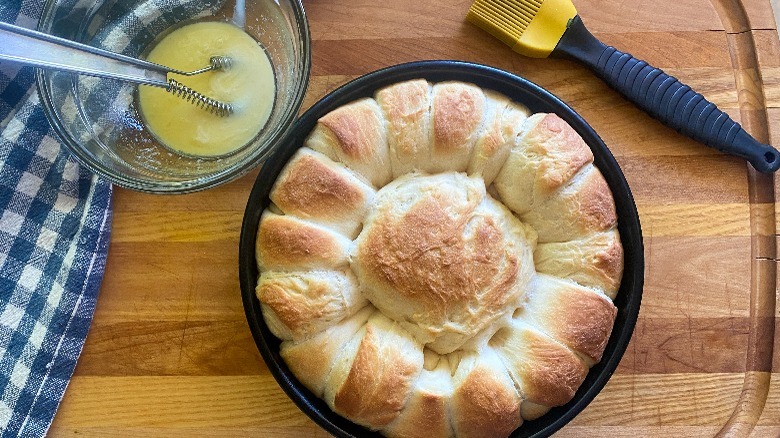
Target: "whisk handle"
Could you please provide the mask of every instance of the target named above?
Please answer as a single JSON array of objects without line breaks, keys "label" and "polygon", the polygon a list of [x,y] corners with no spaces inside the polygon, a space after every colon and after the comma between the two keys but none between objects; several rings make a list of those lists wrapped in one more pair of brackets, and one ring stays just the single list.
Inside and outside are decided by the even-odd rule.
[{"label": "whisk handle", "polygon": [[171,70],[164,66],[126,56],[32,30],[6,23],[0,22],[0,59],[43,68],[68,71],[86,75],[110,78],[142,84],[168,87],[166,75]]},{"label": "whisk handle", "polygon": [[686,136],[723,152],[744,158],[751,163],[756,170],[766,173],[775,172],[780,168],[780,153],[772,146],[761,143],[750,135],[736,122],[701,95],[674,77],[632,56],[600,42],[585,27],[577,15],[570,23],[554,51],[555,55],[574,59],[581,62],[590,68],[604,81],[650,115]]}]

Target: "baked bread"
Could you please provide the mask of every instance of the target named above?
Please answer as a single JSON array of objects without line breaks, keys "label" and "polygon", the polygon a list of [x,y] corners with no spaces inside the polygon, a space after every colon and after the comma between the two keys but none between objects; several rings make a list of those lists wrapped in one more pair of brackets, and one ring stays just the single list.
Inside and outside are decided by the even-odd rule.
[{"label": "baked bread", "polygon": [[279,352],[295,376],[334,411],[356,423],[391,437],[506,437],[525,420],[532,420],[571,400],[592,366],[600,361],[618,312],[613,303],[622,278],[623,256],[613,197],[602,175],[593,163],[593,153],[574,130],[555,114],[533,113],[499,93],[461,82],[432,83],[419,79],[391,85],[364,99],[343,106],[322,117],[301,148],[283,169],[270,193],[271,204],[261,217],[255,250],[260,276],[256,290],[267,326],[282,342]]},{"label": "baked bread", "polygon": [[356,274],[365,296],[386,315],[397,321],[419,341],[438,354],[447,354],[457,349],[511,308],[519,307],[522,293],[533,273],[532,250],[528,236],[533,234],[502,205],[487,195],[482,180],[459,173],[449,172],[425,177],[415,174],[408,174],[385,186],[377,196],[372,210],[352,250],[352,269]]}]

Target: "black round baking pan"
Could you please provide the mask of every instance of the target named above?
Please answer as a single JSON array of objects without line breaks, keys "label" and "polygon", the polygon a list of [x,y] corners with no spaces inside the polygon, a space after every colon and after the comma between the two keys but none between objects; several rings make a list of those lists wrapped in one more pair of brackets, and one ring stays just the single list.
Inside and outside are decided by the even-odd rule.
[{"label": "black round baking pan", "polygon": [[254,295],[258,273],[255,256],[255,243],[260,215],[269,204],[269,193],[279,173],[323,115],[340,106],[360,98],[372,96],[379,89],[397,82],[420,78],[433,82],[452,80],[468,82],[499,92],[525,105],[533,112],[553,112],[565,120],[578,132],[593,151],[595,162],[611,188],[617,209],[619,231],[624,251],[624,273],[620,289],[614,302],[618,311],[612,334],[600,363],[593,367],[571,401],[563,406],[555,408],[539,419],[525,422],[510,436],[515,437],[547,437],[569,422],[591,402],[605,385],[617,367],[630,339],[638,316],[643,285],[644,265],[642,233],[635,204],[625,177],[611,153],[596,132],[573,110],[554,95],[533,83],[510,73],[487,66],[457,61],[423,61],[392,66],[360,77],[334,91],[315,104],[298,120],[288,136],[264,164],[250,195],[243,220],[239,253],[239,271],[243,302],[248,322],[255,341],[268,367],[281,387],[303,412],[327,431],[339,437],[380,436],[349,421],[331,411],[329,407],[304,387],[289,370],[279,354],[279,341],[268,329],[263,320],[259,302]]}]

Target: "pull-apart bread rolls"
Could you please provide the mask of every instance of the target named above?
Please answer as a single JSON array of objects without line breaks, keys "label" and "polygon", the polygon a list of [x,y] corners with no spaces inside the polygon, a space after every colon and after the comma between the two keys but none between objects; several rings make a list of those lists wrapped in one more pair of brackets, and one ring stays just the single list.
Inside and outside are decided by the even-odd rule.
[{"label": "pull-apart bread rolls", "polygon": [[271,204],[261,217],[255,252],[260,274],[256,291],[267,326],[282,342],[279,353],[302,384],[344,418],[390,437],[505,437],[522,424],[570,401],[591,367],[600,360],[609,339],[617,311],[612,301],[621,284],[623,256],[613,197],[586,144],[572,128],[555,114],[530,114],[523,105],[495,92],[462,82],[431,83],[420,79],[391,85],[368,97],[343,106],[322,117],[301,148],[280,174],[270,193]]},{"label": "pull-apart bread rolls", "polygon": [[507,369],[493,349],[484,349],[477,353],[470,354],[460,360],[453,378],[454,391],[451,403],[452,423],[457,437],[507,436],[523,422],[520,413],[523,401],[512,381]]},{"label": "pull-apart bread rolls", "polygon": [[580,286],[576,283],[545,275],[538,275],[529,289],[527,304],[519,310],[527,323],[557,340],[568,347],[577,354],[590,366],[599,362],[611,332],[617,310],[611,300],[600,291]]},{"label": "pull-apart bread rolls", "polygon": [[537,231],[540,243],[551,242],[563,242],[585,237],[593,233],[607,231],[615,228],[617,221],[614,202],[608,186],[602,175],[595,166],[590,165],[573,178],[568,185],[564,186],[534,209],[521,215],[522,220],[530,225]]},{"label": "pull-apart bread rolls", "polygon": [[561,343],[520,320],[515,320],[498,331],[491,340],[491,344],[497,349],[516,385],[520,388],[521,394],[525,401],[546,407],[558,406],[568,402],[584,379],[588,369],[577,355]]}]

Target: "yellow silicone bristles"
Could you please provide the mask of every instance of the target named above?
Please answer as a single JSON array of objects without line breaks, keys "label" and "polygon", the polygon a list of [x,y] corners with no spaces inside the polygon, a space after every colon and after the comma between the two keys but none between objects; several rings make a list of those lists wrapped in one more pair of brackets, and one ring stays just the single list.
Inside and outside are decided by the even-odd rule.
[{"label": "yellow silicone bristles", "polygon": [[541,58],[547,57],[555,47],[566,29],[569,20],[576,16],[576,10],[570,0],[477,0],[472,4],[466,19],[478,26],[509,46],[515,51],[527,56]]}]

